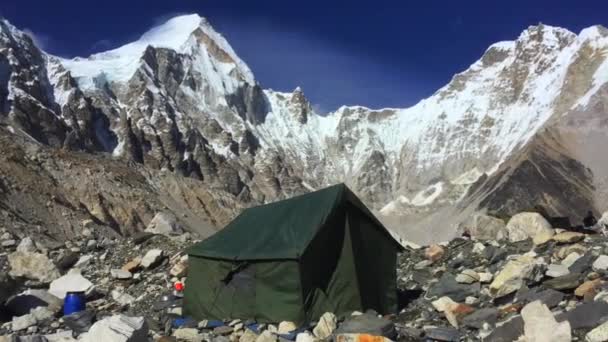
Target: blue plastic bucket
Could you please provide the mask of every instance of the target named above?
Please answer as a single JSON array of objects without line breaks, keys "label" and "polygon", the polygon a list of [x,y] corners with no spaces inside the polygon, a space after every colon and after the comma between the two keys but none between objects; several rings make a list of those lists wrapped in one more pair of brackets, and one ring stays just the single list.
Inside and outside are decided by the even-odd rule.
[{"label": "blue plastic bucket", "polygon": [[85,296],[84,292],[68,292],[64,300],[64,306],[63,311],[64,315],[69,315],[77,312],[84,311],[86,307],[86,303]]}]

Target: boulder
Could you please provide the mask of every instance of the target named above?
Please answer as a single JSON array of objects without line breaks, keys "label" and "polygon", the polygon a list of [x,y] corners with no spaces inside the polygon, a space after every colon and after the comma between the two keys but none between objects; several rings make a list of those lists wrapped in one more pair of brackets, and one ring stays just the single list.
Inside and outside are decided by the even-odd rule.
[{"label": "boulder", "polygon": [[585,234],[580,233],[576,232],[566,231],[554,235],[552,239],[554,241],[560,244],[569,244],[578,242],[584,239],[585,238]]},{"label": "boulder", "polygon": [[517,297],[517,301],[526,304],[535,301],[540,301],[544,304],[551,308],[555,307],[563,300],[564,296],[562,292],[551,289],[542,289],[537,287],[521,293],[518,292]]},{"label": "boulder", "polygon": [[572,273],[585,273],[591,270],[592,264],[596,257],[591,251],[589,251],[576,260],[573,264],[569,266],[569,271]]},{"label": "boulder", "polygon": [[84,255],[79,258],[77,262],[73,265],[74,268],[78,268],[82,269],[89,265],[93,260],[94,256],[89,254],[88,255]]},{"label": "boulder", "polygon": [[41,306],[31,310],[31,313],[35,318],[37,322],[42,322],[53,318],[55,314],[54,312],[43,306]]},{"label": "boulder", "polygon": [[512,217],[507,224],[506,228],[509,241],[513,242],[525,240],[531,238],[535,245],[543,244],[551,239],[554,235],[554,231],[550,223],[540,214],[531,212],[523,212]]},{"label": "boulder", "polygon": [[520,341],[519,339],[524,333],[524,324],[523,320],[521,316],[515,316],[504,322],[501,322],[499,326],[496,327],[484,341],[501,342],[507,342]]},{"label": "boulder", "polygon": [[557,249],[558,250],[554,253],[555,257],[561,260],[565,258],[570,254],[574,252],[578,254],[578,255],[582,255],[586,253],[587,252],[587,248],[586,247],[582,245],[577,243],[572,245],[567,245]]},{"label": "boulder", "polygon": [[277,336],[270,332],[271,331],[266,330],[257,337],[256,342],[276,342],[277,340]]},{"label": "boulder", "polygon": [[608,320],[608,303],[602,302],[586,302],[569,311],[557,315],[556,318],[559,321],[568,321],[572,329],[589,329],[594,328]]},{"label": "boulder", "polygon": [[11,269],[9,274],[14,277],[22,277],[33,280],[37,280],[44,283],[50,282],[59,277],[60,273],[51,260],[45,254],[17,251],[8,255],[8,259]]},{"label": "boulder", "polygon": [[17,247],[16,251],[21,252],[29,253],[33,253],[37,252],[37,249],[35,244],[33,240],[29,237],[25,237],[19,244]]},{"label": "boulder", "polygon": [[68,291],[69,292],[90,292],[94,285],[89,280],[84,277],[77,271],[73,271],[53,281],[50,285],[49,292],[60,299],[64,299]]},{"label": "boulder", "polygon": [[203,335],[199,334],[198,329],[194,328],[179,328],[174,331],[172,335],[173,336],[180,341],[195,342],[203,342],[204,340]]},{"label": "boulder", "polygon": [[568,268],[574,264],[582,255],[576,252],[573,252],[569,254],[562,260],[561,264],[564,266],[568,267]]},{"label": "boulder", "polygon": [[594,262],[592,266],[593,270],[597,271],[600,270],[608,270],[608,255],[600,255]]},{"label": "boulder", "polygon": [[64,330],[66,331],[60,331],[53,334],[49,334],[45,335],[44,336],[47,342],[77,342],[76,338],[72,338],[73,332],[69,330]]},{"label": "boulder", "polygon": [[[307,331],[304,331],[304,332],[297,334],[295,342],[318,342],[318,340],[314,335]],[[239,342],[247,342],[249,341],[244,341],[240,340]]]},{"label": "boulder", "polygon": [[492,282],[489,287],[491,295],[496,298],[512,293],[520,289],[528,280],[536,279],[540,263],[530,256],[522,255],[508,262]]},{"label": "boulder", "polygon": [[[245,329],[244,333],[240,336],[239,341],[240,342],[254,342],[257,340],[258,336],[259,335],[249,329]],[[312,341],[302,341],[305,342],[314,342]],[[297,338],[296,337],[296,342],[297,342]]]},{"label": "boulder", "polygon": [[569,322],[557,322],[553,315],[547,306],[538,301],[535,301],[528,304],[522,309],[521,314],[524,324],[524,334],[526,341],[545,342],[571,342],[571,330]]},{"label": "boulder", "polygon": [[469,284],[480,281],[480,277],[478,273],[473,270],[467,269],[466,269],[456,276],[455,280],[459,283]]},{"label": "boulder", "polygon": [[425,249],[425,256],[429,261],[434,262],[442,258],[445,253],[445,252],[444,248],[438,245],[435,244],[430,246]]},{"label": "boulder", "polygon": [[479,277],[479,281],[482,283],[490,283],[493,279],[493,274],[488,272],[480,272],[482,273],[478,273]]},{"label": "boulder", "polygon": [[582,275],[574,273],[554,278],[543,282],[544,287],[556,290],[569,290],[577,288],[582,282]]},{"label": "boulder", "polygon": [[459,331],[454,328],[444,327],[432,327],[425,330],[425,337],[433,341],[457,342],[461,340],[462,335]]},{"label": "boulder", "polygon": [[606,229],[608,228],[608,211],[606,212],[604,212],[600,219],[598,221],[598,225]]},{"label": "boulder", "polygon": [[24,330],[28,328],[37,324],[37,322],[36,317],[32,314],[28,314],[26,315],[25,315],[13,317],[11,325],[11,329],[14,331],[19,331]]},{"label": "boulder", "polygon": [[431,303],[434,308],[439,312],[445,312],[451,304],[452,305],[457,304],[449,297],[445,296],[436,300]]},{"label": "boulder", "polygon": [[0,247],[1,246],[4,248],[8,248],[13,247],[17,245],[17,241],[13,239],[9,239],[11,240],[5,240],[0,243]]},{"label": "boulder", "polygon": [[179,235],[185,232],[179,224],[176,219],[171,213],[158,212],[150,222],[144,231],[153,234],[159,234],[167,236]]},{"label": "boulder", "polygon": [[287,334],[297,329],[297,327],[295,323],[290,321],[283,321],[279,323],[278,328],[278,334]]},{"label": "boulder", "polygon": [[600,279],[596,279],[594,280],[590,280],[583,283],[579,286],[576,288],[574,292],[577,297],[581,297],[593,299],[597,293],[596,291],[598,287],[600,287],[602,283]]},{"label": "boulder", "polygon": [[469,233],[473,237],[479,240],[500,240],[506,237],[506,226],[503,220],[483,214],[476,214],[460,225],[460,231]]},{"label": "boulder", "polygon": [[330,312],[326,312],[320,317],[319,321],[313,330],[313,335],[319,339],[325,339],[331,336],[334,331],[337,327],[337,318],[334,314]]},{"label": "boulder", "polygon": [[608,341],[608,322],[607,322],[600,325],[589,332],[587,334],[585,337],[585,341],[588,342],[603,342]]},{"label": "boulder", "polygon": [[560,264],[553,264],[549,265],[546,272],[545,273],[546,276],[554,278],[566,275],[570,273],[568,267]]},{"label": "boulder", "polygon": [[126,306],[132,304],[135,300],[135,298],[127,293],[126,293],[119,289],[113,289],[111,293],[112,299],[122,306]]},{"label": "boulder", "polygon": [[163,251],[159,249],[153,249],[148,251],[142,259],[141,262],[141,266],[145,269],[153,268],[153,267],[157,266],[159,262],[163,259]]},{"label": "boulder", "polygon": [[465,300],[469,296],[476,296],[479,294],[481,287],[479,283],[471,284],[473,285],[465,284],[461,284],[456,281],[454,275],[446,272],[441,277],[438,282],[435,283],[430,286],[427,292],[427,297],[431,298],[447,296],[456,301],[461,302]]},{"label": "boulder", "polygon": [[112,278],[120,280],[126,280],[131,279],[133,275],[132,274],[131,272],[120,269],[113,269],[110,271],[111,273]]},{"label": "boulder", "polygon": [[98,342],[102,341],[125,342],[148,342],[148,328],[144,318],[142,317],[131,317],[123,315],[115,315],[103,319],[93,324],[82,340],[84,342]]}]

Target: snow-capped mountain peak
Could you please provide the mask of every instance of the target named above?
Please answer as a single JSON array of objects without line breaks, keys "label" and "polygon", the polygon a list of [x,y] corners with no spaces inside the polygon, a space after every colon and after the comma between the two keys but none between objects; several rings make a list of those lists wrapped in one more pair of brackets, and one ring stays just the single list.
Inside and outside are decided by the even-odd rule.
[{"label": "snow-capped mountain peak", "polygon": [[219,72],[226,73],[232,69],[236,68],[243,81],[253,85],[255,81],[253,74],[247,65],[239,58],[223,36],[214,30],[206,19],[196,14],[175,17],[162,24],[151,29],[145,33],[136,41],[111,50],[95,54],[87,58],[61,59],[62,64],[69,70],[80,86],[86,89],[96,88],[108,82],[124,83],[130,79],[141,64],[141,59],[148,47],[169,49],[181,54],[191,55],[198,53],[205,53],[204,59],[210,60],[208,64],[213,64],[212,69],[223,69]]}]

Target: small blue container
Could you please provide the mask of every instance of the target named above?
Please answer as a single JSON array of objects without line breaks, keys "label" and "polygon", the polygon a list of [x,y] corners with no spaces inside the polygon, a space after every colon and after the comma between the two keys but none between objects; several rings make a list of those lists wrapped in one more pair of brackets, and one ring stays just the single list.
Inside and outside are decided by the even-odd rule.
[{"label": "small blue container", "polygon": [[78,312],[86,310],[86,301],[84,292],[68,292],[64,300],[64,304],[63,311],[64,315],[69,315]]}]

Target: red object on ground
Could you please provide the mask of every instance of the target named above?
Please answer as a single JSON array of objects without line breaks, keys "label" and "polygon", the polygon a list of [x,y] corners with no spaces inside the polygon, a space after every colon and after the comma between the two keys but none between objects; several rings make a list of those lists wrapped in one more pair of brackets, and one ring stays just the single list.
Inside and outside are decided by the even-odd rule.
[{"label": "red object on ground", "polygon": [[184,284],[181,282],[176,282],[174,285],[175,290],[180,292],[184,290]]}]

